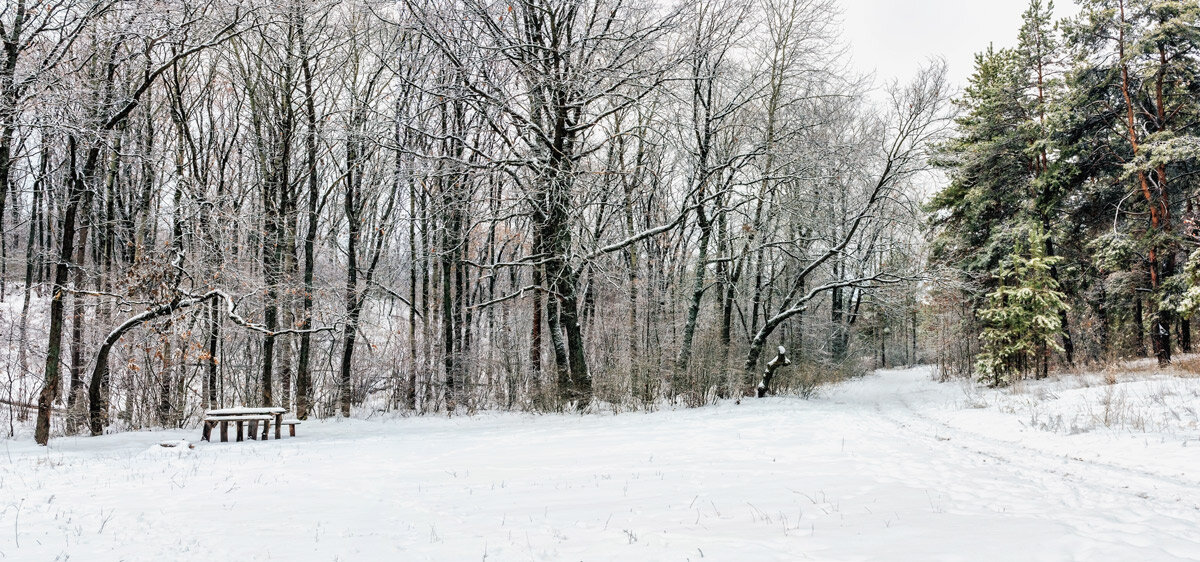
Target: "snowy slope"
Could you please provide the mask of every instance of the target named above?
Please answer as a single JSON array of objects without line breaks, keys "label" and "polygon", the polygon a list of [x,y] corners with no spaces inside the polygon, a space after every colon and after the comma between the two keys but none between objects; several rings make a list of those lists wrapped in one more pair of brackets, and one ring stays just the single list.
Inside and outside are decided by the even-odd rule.
[{"label": "snowy slope", "polygon": [[[1038,425],[1026,406],[1069,413],[1071,406],[1054,403],[1074,390],[1063,387],[1029,388],[1018,394],[931,382],[926,369],[885,372],[832,389],[818,400],[774,398],[693,410],[612,416],[534,416],[514,415],[304,423],[295,439],[161,448],[159,441],[198,438],[199,432],[144,432],[56,440],[48,450],[13,440],[0,446],[0,560],[489,560],[1200,560],[1200,435],[1187,419],[1151,427]],[[1180,397],[1200,389],[1198,379],[1177,379]]]}]

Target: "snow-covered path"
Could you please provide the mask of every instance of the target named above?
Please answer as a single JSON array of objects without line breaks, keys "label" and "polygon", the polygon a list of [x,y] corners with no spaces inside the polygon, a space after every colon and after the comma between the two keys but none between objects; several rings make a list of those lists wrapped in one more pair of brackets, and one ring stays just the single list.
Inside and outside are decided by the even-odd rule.
[{"label": "snow-covered path", "polygon": [[773,398],[692,410],[610,416],[530,416],[515,415],[305,423],[294,440],[199,445],[193,450],[164,449],[154,444],[169,437],[197,439],[199,431],[130,433],[98,438],[59,439],[47,451],[22,442],[4,442],[0,458],[0,560],[503,560],[1200,560],[1200,444],[1193,435],[1091,433],[1068,435],[1026,428],[1018,417],[992,408],[974,408],[962,385],[932,383],[926,370],[887,371],[831,389],[821,400]]}]

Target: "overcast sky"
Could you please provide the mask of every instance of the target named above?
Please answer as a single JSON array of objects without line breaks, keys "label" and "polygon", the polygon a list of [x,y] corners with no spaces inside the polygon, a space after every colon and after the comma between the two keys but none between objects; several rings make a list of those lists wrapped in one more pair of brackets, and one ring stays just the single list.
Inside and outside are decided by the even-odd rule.
[{"label": "overcast sky", "polygon": [[[846,38],[851,44],[850,52],[856,67],[865,72],[876,70],[880,82],[892,79],[907,80],[923,62],[932,56],[941,55],[947,60],[951,79],[957,87],[962,87],[972,71],[974,53],[985,50],[990,41],[998,47],[1015,45],[1022,14],[1029,0],[841,0]],[[1056,0],[1054,9],[1058,17],[1073,15],[1078,9],[1072,0]]]}]

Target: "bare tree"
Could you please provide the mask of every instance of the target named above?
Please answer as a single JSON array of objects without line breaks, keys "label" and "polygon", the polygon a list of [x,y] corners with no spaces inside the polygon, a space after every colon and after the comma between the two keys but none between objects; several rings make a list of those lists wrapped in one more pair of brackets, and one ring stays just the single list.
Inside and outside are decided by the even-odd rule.
[{"label": "bare tree", "polygon": [[240,13],[235,12],[229,22],[218,18],[212,31],[203,39],[197,42],[191,38],[193,18],[208,16],[207,6],[184,6],[173,15],[176,19],[168,19],[167,29],[142,41],[139,56],[148,63],[141,65],[145,70],[120,97],[110,88],[117,69],[115,60],[111,60],[105,69],[104,88],[92,127],[96,139],[83,148],[82,163],[75,157],[79,143],[74,134],[68,137],[68,152],[71,160],[66,207],[61,229],[59,258],[55,268],[53,294],[50,305],[49,339],[44,384],[38,400],[38,416],[35,440],[44,446],[49,440],[51,406],[59,394],[61,346],[63,323],[64,297],[68,287],[69,265],[74,257],[78,216],[81,208],[86,208],[94,187],[105,146],[104,139],[126,120],[161,76],[185,58],[226,41],[240,24]]},{"label": "bare tree", "polygon": [[[866,82],[846,72],[831,0],[684,1],[626,0],[521,0],[510,5],[473,0],[336,0],[282,3],[78,1],[33,5],[14,0],[0,9],[0,220],[24,255],[0,261],[22,264],[25,289],[20,338],[46,343],[20,346],[14,366],[45,359],[42,377],[16,372],[8,402],[28,402],[39,385],[37,440],[50,439],[52,410],[67,401],[66,432],[86,413],[90,431],[187,424],[206,408],[252,403],[294,407],[298,417],[353,415],[358,408],[469,412],[479,409],[652,408],[668,400],[696,406],[758,387],[765,393],[794,384],[788,373],[820,365],[846,369],[868,350],[886,362],[913,355],[885,330],[914,330],[916,300],[882,287],[917,278],[922,263],[909,184],[924,168],[924,149],[941,134],[945,90],[939,68],[927,69],[912,86],[893,89],[886,111],[874,111]],[[765,381],[759,364],[763,348],[785,345]],[[53,289],[44,296],[33,288],[48,277]],[[32,320],[44,307],[50,320],[44,328]]]},{"label": "bare tree", "polygon": [[848,250],[872,251],[871,245],[861,240],[880,205],[892,193],[907,187],[905,182],[926,169],[926,156],[933,143],[942,137],[948,124],[948,92],[945,79],[945,64],[939,61],[922,70],[910,85],[891,89],[888,112],[882,125],[884,133],[875,140],[879,156],[872,170],[864,174],[863,196],[858,202],[858,209],[844,229],[839,229],[835,237],[809,247],[808,257],[791,277],[788,288],[774,309],[750,341],[744,368],[748,379],[753,380],[763,347],[767,340],[782,323],[805,310],[816,296],[841,288],[870,288],[880,284],[893,283],[913,276],[916,272],[883,269],[865,272],[860,276],[845,276],[843,271],[824,283],[808,286],[809,277],[829,261],[843,258]]}]

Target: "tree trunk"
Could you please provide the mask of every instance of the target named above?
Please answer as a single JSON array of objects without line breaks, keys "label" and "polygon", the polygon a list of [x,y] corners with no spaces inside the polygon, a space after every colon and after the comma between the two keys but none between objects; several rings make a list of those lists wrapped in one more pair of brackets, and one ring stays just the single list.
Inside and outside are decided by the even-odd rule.
[{"label": "tree trunk", "polygon": [[312,401],[311,362],[311,332],[314,300],[315,251],[318,221],[319,187],[317,143],[319,127],[315,105],[314,81],[309,57],[308,44],[303,33],[304,25],[301,21],[297,26],[297,38],[301,55],[301,68],[304,82],[306,131],[305,146],[307,190],[307,222],[303,245],[304,257],[301,328],[298,363],[296,378],[296,416],[302,420],[307,420]]},{"label": "tree trunk", "polygon": [[786,357],[786,349],[782,346],[778,346],[777,355],[768,363],[761,380],[756,387],[756,394],[758,398],[762,398],[770,393],[770,386],[775,372],[781,367],[790,365],[791,361]]},{"label": "tree trunk", "polygon": [[83,178],[76,174],[76,141],[74,135],[68,137],[69,167],[69,183],[67,204],[61,228],[59,259],[54,269],[53,290],[50,306],[49,338],[43,386],[39,394],[37,419],[35,430],[35,441],[42,446],[48,444],[52,408],[60,393],[60,380],[61,349],[64,315],[64,299],[69,273],[69,264],[74,255],[74,246],[76,235],[76,217],[86,189]]},{"label": "tree trunk", "polygon": [[159,388],[158,405],[156,410],[159,424],[164,427],[170,427],[172,423],[172,409],[171,394],[173,383],[173,373],[174,367],[172,358],[173,348],[171,341],[172,335],[168,324],[166,333],[162,334],[163,341],[161,351],[161,366],[159,382]]},{"label": "tree trunk", "polygon": [[[92,435],[101,435],[107,422],[108,399],[106,393],[101,390],[108,385],[109,376],[108,359],[112,349],[125,333],[149,321],[169,315],[180,309],[213,299],[214,310],[218,296],[214,291],[200,297],[184,299],[176,299],[168,303],[156,306],[128,319],[108,334],[99,347],[94,364],[88,392],[89,400],[89,423]],[[160,411],[170,408],[169,401],[166,408],[160,407]]]},{"label": "tree trunk", "polygon": [[[704,216],[703,209],[697,209],[700,234],[697,262],[693,279],[684,329],[682,343],[675,367],[676,382],[680,382],[687,372],[692,350],[693,341],[705,286],[709,246],[712,230],[712,225]],[[680,389],[673,389],[677,395]]]},{"label": "tree trunk", "polygon": [[[347,142],[347,171],[345,179],[344,208],[349,234],[347,245],[347,266],[343,300],[348,319],[343,329],[343,349],[339,372],[339,402],[340,412],[343,417],[350,417],[352,396],[352,362],[360,311],[358,291],[358,247],[361,234],[361,204],[359,200],[359,184],[361,176],[359,147],[357,139],[351,137]],[[352,116],[351,135],[359,132]]]},{"label": "tree trunk", "polygon": [[1145,346],[1145,339],[1146,333],[1144,325],[1144,315],[1141,295],[1135,292],[1134,297],[1134,313],[1136,337],[1135,340],[1135,352],[1138,356],[1144,357],[1148,354]]},{"label": "tree trunk", "polygon": [[42,221],[38,211],[41,205],[41,200],[46,189],[47,173],[50,158],[49,147],[43,132],[37,175],[33,187],[30,221],[25,254],[25,283],[19,332],[18,362],[22,373],[28,373],[28,319],[33,288],[34,274],[36,268],[33,249],[35,244],[39,245],[37,231]]},{"label": "tree trunk", "polygon": [[206,369],[207,381],[207,393],[203,398],[207,408],[212,409],[218,408],[217,389],[219,383],[218,374],[219,361],[218,356],[220,337],[221,320],[219,314],[217,302],[215,300],[209,304],[208,315],[209,328],[208,332]]},{"label": "tree trunk", "polygon": [[[531,319],[529,349],[530,374],[531,382],[535,390],[535,398],[541,401],[542,355],[542,328],[544,312],[543,295],[543,268],[539,266],[533,266],[531,274],[534,289],[531,293]],[[534,247],[538,247],[538,243],[535,238]]]},{"label": "tree trunk", "polygon": [[418,290],[418,273],[417,212],[418,199],[416,189],[417,183],[411,174],[408,181],[409,213],[408,229],[410,266],[409,273],[409,295],[410,309],[408,319],[409,349],[409,366],[407,386],[406,405],[409,410],[416,410],[418,393],[417,389],[418,355],[417,330],[418,302],[417,298]]},{"label": "tree trunk", "polygon": [[[459,242],[453,239],[452,231],[456,231],[457,227],[451,218],[443,228],[444,237],[439,268],[442,293],[441,302],[441,311],[443,359],[447,411],[453,412],[457,404],[459,390],[457,386],[459,376],[457,340],[458,325],[457,302],[460,295],[455,294],[456,285],[453,281],[454,265],[453,254]],[[452,195],[446,194],[446,200],[452,199]],[[443,203],[454,204],[450,200]]]},{"label": "tree trunk", "polygon": [[[1059,313],[1061,325],[1061,334],[1064,358],[1068,366],[1074,366],[1074,354],[1075,350],[1074,343],[1070,327],[1070,319],[1067,309],[1061,309]],[[1045,238],[1045,249],[1047,257],[1051,258],[1055,257],[1055,247],[1051,236],[1048,233]],[[1053,264],[1050,269],[1051,277],[1056,285],[1061,283],[1057,266]],[[1043,224],[1043,232],[1050,233],[1050,225],[1048,219],[1044,219]]]},{"label": "tree trunk", "polygon": [[[73,306],[71,336],[71,357],[70,379],[67,405],[72,417],[78,398],[84,393],[84,382],[82,378],[83,362],[84,328],[86,311],[83,297],[76,292],[72,297]],[[84,195],[80,207],[78,236],[73,263],[75,270],[75,290],[83,290],[86,283],[86,276],[84,266],[86,261],[89,232],[88,216],[93,196],[90,189]],[[118,141],[113,149],[117,152],[121,149]],[[77,420],[71,419],[70,423],[74,424]]]},{"label": "tree trunk", "polygon": [[[1119,3],[1120,20],[1118,42],[1122,94],[1125,102],[1128,139],[1135,158],[1140,153],[1137,127],[1135,121],[1135,107],[1130,92],[1131,88],[1128,67],[1125,57],[1125,1]],[[1163,214],[1166,210],[1164,194],[1155,195],[1152,191],[1146,173],[1139,168],[1136,175],[1142,193],[1149,207],[1150,229],[1153,235],[1168,229],[1166,222],[1170,217]],[[1170,313],[1158,306],[1150,335],[1153,349],[1160,367],[1169,364],[1171,359],[1170,336]],[[1151,242],[1147,254],[1148,258],[1147,263],[1153,297],[1160,297],[1161,276],[1164,272],[1159,263],[1159,248],[1156,242]],[[1165,185],[1160,187],[1165,190]]]}]

